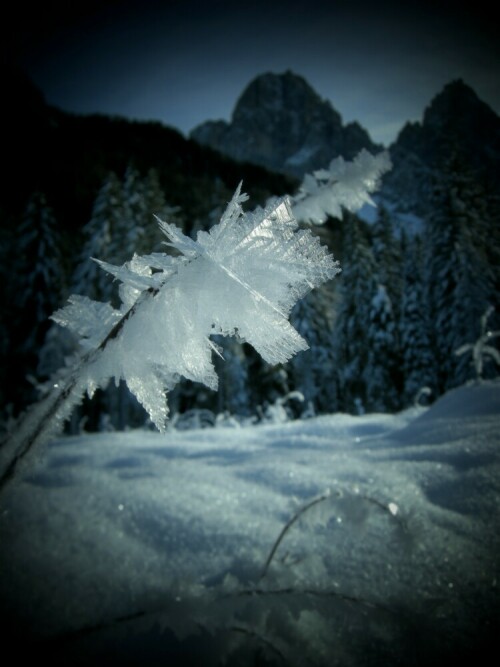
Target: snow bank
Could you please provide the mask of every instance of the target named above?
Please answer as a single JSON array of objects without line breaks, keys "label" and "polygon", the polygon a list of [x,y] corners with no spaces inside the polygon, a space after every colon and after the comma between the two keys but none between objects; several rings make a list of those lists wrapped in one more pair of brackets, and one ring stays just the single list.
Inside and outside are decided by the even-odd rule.
[{"label": "snow bank", "polygon": [[201,665],[329,665],[355,666],[453,663],[458,657],[473,659],[488,642],[496,641],[495,624],[500,612],[498,595],[500,539],[500,383],[487,383],[451,391],[429,409],[419,408],[395,415],[332,415],[293,423],[235,429],[216,429],[158,434],[142,431],[58,439],[47,445],[44,459],[0,497],[0,610],[6,639],[19,655],[31,647],[54,664]]}]

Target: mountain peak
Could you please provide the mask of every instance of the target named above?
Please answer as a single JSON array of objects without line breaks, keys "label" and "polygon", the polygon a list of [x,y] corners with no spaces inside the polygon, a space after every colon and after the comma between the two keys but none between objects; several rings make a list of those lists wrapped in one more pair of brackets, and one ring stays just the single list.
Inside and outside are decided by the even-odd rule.
[{"label": "mountain peak", "polygon": [[367,132],[359,124],[344,126],[340,115],[327,100],[323,100],[303,77],[289,70],[279,74],[270,72],[259,75],[248,84],[237,101],[230,123],[209,121],[192,130],[191,137],[200,143],[205,144],[237,160],[251,162],[273,170],[300,176],[309,171],[327,166],[333,158],[342,155],[348,159],[353,157],[363,148],[373,151],[378,148],[371,140]]},{"label": "mountain peak", "polygon": [[436,95],[424,113],[423,122],[424,126],[441,128],[444,123],[451,131],[462,132],[471,126],[485,123],[489,126],[498,124],[498,116],[486,103],[479,99],[474,90],[461,79],[456,79],[445,85],[441,92]]},{"label": "mountain peak", "polygon": [[324,105],[328,106],[341,124],[341,117],[333,108],[329,102],[323,101],[306,80],[301,76],[287,69],[284,73],[280,74],[269,72],[258,76],[247,85],[237,102],[233,114],[233,121],[239,117],[242,113],[246,113],[250,110],[266,108],[277,112],[306,113],[315,106]]},{"label": "mountain peak", "polygon": [[421,213],[430,207],[429,195],[432,191],[433,174],[439,173],[447,163],[451,155],[457,155],[479,179],[494,191],[498,191],[500,180],[498,166],[500,162],[500,118],[490,106],[480,99],[474,90],[460,78],[448,83],[431,101],[424,112],[422,122],[407,123],[401,131],[395,143],[390,147],[393,169],[383,181],[387,191],[398,192],[413,210]]},{"label": "mountain peak", "polygon": [[404,127],[393,148],[411,149],[422,156],[432,157],[431,162],[437,165],[452,146],[457,146],[464,154],[473,153],[476,146],[486,147],[489,154],[498,153],[500,149],[500,118],[491,107],[479,98],[474,90],[461,79],[456,79],[447,84],[443,88],[432,100],[424,112],[422,122],[409,124]]}]

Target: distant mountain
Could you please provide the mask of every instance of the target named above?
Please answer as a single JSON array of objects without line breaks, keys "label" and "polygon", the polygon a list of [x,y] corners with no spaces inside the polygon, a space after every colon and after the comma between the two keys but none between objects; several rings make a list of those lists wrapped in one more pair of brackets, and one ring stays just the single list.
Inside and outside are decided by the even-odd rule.
[{"label": "distant mountain", "polygon": [[485,103],[477,95],[471,87],[459,79],[446,85],[425,110],[422,123],[407,123],[400,133],[394,146],[394,152],[412,152],[428,164],[438,165],[444,161],[451,150],[458,149],[469,154],[476,168],[487,167],[491,160],[497,161],[500,157],[500,117]]},{"label": "distant mountain", "polygon": [[422,122],[406,123],[390,150],[393,168],[384,180],[383,192],[390,198],[397,200],[403,207],[416,213],[423,213],[428,206],[433,182],[438,174],[444,169],[451,158],[458,159],[470,170],[474,172],[484,185],[494,192],[500,191],[500,118],[469,86],[459,79],[447,84],[439,94],[435,96],[424,112]]},{"label": "distant mountain", "polygon": [[[231,121],[207,121],[192,131],[191,138],[202,145],[208,146],[236,160],[261,165],[271,170],[300,177],[306,173],[325,166],[338,155],[351,160],[363,147],[372,152],[381,150],[358,123],[343,125],[341,116],[328,101],[321,99],[304,78],[289,71],[282,74],[266,73],[255,78],[243,92],[236,104]],[[491,192],[500,192],[500,117],[461,79],[450,82],[432,101],[424,112],[422,121],[406,124],[390,148],[393,169],[384,179],[380,196],[404,212],[422,216],[429,208],[433,184],[450,159],[457,158],[472,171]]]},{"label": "distant mountain", "polygon": [[203,145],[209,146],[234,159],[257,164],[272,170],[298,176],[318,168],[323,168],[335,157],[341,155],[347,159],[354,157],[362,148],[375,152],[382,148],[372,142],[367,132],[356,122],[343,125],[341,117],[328,100],[322,100],[304,78],[289,71],[282,74],[266,73],[255,78],[246,88],[237,102],[230,123],[221,120],[205,122],[192,131],[191,138]]}]

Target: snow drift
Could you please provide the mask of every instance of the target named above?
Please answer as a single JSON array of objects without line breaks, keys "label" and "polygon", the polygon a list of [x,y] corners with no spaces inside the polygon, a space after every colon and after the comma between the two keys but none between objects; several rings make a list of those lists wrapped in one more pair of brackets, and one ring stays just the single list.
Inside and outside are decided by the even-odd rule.
[{"label": "snow drift", "polygon": [[487,643],[495,641],[499,613],[500,383],[493,382],[452,390],[429,409],[419,408],[392,416],[375,414],[358,417],[340,414],[284,424],[158,434],[144,431],[64,438],[49,443],[39,464],[6,489],[0,500],[0,594],[3,631],[19,656],[28,646],[63,664],[295,665],[451,664],[458,656],[472,659]]}]

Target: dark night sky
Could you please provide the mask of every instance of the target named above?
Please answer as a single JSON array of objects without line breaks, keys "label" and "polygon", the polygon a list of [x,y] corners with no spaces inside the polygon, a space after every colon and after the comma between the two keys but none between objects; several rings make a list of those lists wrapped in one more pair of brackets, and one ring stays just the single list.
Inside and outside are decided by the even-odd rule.
[{"label": "dark night sky", "polygon": [[495,19],[476,2],[464,10],[455,3],[411,3],[303,0],[238,2],[222,0],[160,2],[152,0],[74,2],[67,9],[54,9],[54,3],[41,3],[33,12],[21,7],[10,22],[4,21],[4,46],[43,91],[48,102],[69,111],[110,113],[138,119],[156,119],[186,132],[207,119],[230,118],[236,99],[251,79],[265,71],[282,72],[289,69],[305,77],[322,97],[329,99],[345,121],[358,120],[378,142],[390,143],[406,120],[419,120],[426,105],[445,83],[461,76],[484,100],[500,113],[500,48]]}]

